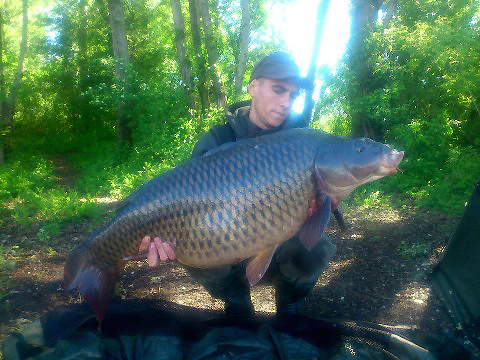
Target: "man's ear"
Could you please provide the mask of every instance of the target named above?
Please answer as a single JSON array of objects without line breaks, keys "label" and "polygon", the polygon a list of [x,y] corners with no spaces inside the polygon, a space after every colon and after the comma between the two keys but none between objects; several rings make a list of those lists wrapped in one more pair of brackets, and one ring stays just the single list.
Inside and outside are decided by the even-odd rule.
[{"label": "man's ear", "polygon": [[247,90],[250,95],[253,96],[255,89],[258,85],[258,81],[259,80],[256,79],[252,80],[248,86]]}]

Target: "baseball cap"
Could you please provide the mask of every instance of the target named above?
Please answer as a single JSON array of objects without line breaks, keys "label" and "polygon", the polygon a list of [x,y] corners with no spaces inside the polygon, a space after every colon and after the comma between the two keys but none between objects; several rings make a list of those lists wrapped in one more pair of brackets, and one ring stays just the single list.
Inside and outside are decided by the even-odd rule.
[{"label": "baseball cap", "polygon": [[283,80],[290,79],[295,81],[302,88],[310,89],[313,86],[310,80],[301,76],[299,67],[295,62],[292,56],[284,52],[275,52],[265,57],[257,63],[252,72],[250,78],[250,82],[256,79],[264,77],[276,80]]}]

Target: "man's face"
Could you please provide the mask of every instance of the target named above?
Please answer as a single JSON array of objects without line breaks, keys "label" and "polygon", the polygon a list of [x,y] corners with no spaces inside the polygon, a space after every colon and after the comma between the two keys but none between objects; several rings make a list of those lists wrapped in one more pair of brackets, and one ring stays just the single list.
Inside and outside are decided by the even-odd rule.
[{"label": "man's face", "polygon": [[249,117],[252,122],[263,129],[273,128],[281,125],[289,114],[294,101],[298,95],[299,87],[294,81],[286,80],[275,80],[267,78],[260,78],[252,81],[247,90],[252,97],[252,104]]}]

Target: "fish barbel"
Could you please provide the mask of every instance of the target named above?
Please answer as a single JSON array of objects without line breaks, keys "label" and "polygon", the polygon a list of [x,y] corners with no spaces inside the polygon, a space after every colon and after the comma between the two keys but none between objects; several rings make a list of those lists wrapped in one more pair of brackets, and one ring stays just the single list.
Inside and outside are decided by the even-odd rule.
[{"label": "fish barbel", "polygon": [[314,129],[292,129],[273,134],[223,145],[201,157],[182,164],[160,175],[144,185],[126,199],[114,218],[71,252],[65,265],[64,275],[66,288],[71,289],[78,287],[85,299],[94,309],[97,319],[101,322],[110,301],[116,275],[122,268],[126,258],[136,256],[143,236],[159,236],[174,247],[178,262],[192,267],[209,268],[234,263],[252,257],[247,267],[247,277],[252,285],[260,280],[267,268],[277,246],[298,233],[306,249],[311,249],[320,238],[338,202],[360,185],[396,172],[404,153],[369,139],[352,139],[335,136]]}]

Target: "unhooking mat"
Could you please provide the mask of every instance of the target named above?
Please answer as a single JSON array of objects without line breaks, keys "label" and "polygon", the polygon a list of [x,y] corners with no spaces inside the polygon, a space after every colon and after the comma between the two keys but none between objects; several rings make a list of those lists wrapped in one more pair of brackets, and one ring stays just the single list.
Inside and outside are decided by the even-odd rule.
[{"label": "unhooking mat", "polygon": [[451,339],[445,338],[441,339],[414,329],[403,329],[373,324],[325,321],[302,316],[293,316],[281,318],[257,316],[253,319],[229,318],[222,317],[220,312],[206,311],[164,302],[159,300],[135,299],[114,301],[106,314],[101,333],[96,329],[98,325],[90,308],[85,304],[68,305],[49,313],[40,319],[9,335],[5,340],[2,347],[4,360],[17,360],[30,359],[39,360],[104,359],[147,360],[174,359],[202,360],[211,359],[397,359],[468,359],[473,357],[469,351]]}]

